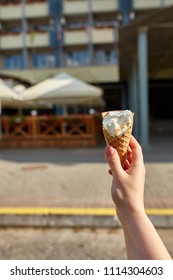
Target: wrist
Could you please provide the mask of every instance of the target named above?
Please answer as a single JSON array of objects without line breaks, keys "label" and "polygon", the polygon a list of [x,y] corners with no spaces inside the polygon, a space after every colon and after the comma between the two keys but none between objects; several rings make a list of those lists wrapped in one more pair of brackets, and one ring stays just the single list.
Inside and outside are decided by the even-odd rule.
[{"label": "wrist", "polygon": [[122,209],[116,208],[116,212],[119,219],[123,228],[124,225],[128,225],[126,224],[131,223],[134,221],[135,221],[139,219],[142,219],[147,216],[145,212],[145,208],[143,207],[137,207],[139,208],[135,207],[137,208],[129,209],[130,208]]}]

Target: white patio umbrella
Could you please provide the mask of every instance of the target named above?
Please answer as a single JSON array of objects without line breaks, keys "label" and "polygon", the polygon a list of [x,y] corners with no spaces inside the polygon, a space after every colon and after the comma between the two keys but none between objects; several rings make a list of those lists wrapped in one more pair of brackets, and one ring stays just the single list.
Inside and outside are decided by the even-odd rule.
[{"label": "white patio umbrella", "polygon": [[17,97],[17,94],[12,90],[1,80],[0,81],[0,138],[1,136],[1,121],[2,107],[7,101],[7,103],[10,102],[15,101]]},{"label": "white patio umbrella", "polygon": [[29,109],[44,108],[50,107],[50,103],[46,105],[47,104],[37,104],[36,102],[27,100],[25,101],[20,98],[19,94],[18,94],[12,89],[8,86],[0,79],[0,115],[2,111],[2,107],[11,108],[23,109],[25,108]]},{"label": "white patio umbrella", "polygon": [[20,84],[15,84],[17,85],[13,86],[13,90],[18,94],[22,93],[26,88],[24,85]]},{"label": "white patio umbrella", "polygon": [[41,104],[39,105],[32,101],[24,101],[20,99],[18,94],[17,94],[0,79],[0,138],[1,136],[1,121],[2,107],[13,108],[18,108],[16,109],[21,110],[24,108],[35,109],[39,107],[41,108],[50,107],[50,104]]},{"label": "white patio umbrella", "polygon": [[29,88],[20,94],[20,99],[24,101],[29,100],[36,100],[41,102],[45,102],[49,101],[55,104],[62,105],[72,105],[70,104],[77,105],[103,105],[104,103],[102,96],[103,93],[101,88],[96,87],[79,80],[65,73],[60,74],[55,76],[49,79],[44,80],[36,85]]},{"label": "white patio umbrella", "polygon": [[14,101],[14,103],[17,99],[18,98],[16,93],[11,89],[1,80],[0,81],[0,112],[1,114],[2,106],[3,105],[4,105],[8,103],[9,101],[9,103]]}]

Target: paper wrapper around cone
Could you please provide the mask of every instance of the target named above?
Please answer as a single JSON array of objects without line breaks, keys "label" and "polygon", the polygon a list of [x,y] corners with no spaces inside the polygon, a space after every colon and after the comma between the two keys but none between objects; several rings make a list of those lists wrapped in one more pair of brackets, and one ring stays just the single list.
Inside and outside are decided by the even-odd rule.
[{"label": "paper wrapper around cone", "polygon": [[[108,134],[106,130],[105,130],[103,126],[102,127],[103,132],[105,140],[107,145],[110,145],[116,149],[118,153],[120,158],[121,164],[123,166],[127,158],[127,152],[129,144],[132,131],[133,126],[133,122],[131,126],[122,136],[116,136],[114,137]],[[101,114],[104,119],[104,116],[109,112],[105,112]],[[133,115],[134,117],[134,113],[132,113]]]}]

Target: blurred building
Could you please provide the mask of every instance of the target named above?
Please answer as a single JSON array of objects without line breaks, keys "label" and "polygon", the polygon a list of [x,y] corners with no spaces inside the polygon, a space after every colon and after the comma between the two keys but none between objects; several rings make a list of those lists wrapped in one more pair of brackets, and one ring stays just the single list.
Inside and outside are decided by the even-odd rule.
[{"label": "blurred building", "polygon": [[0,0],[0,60],[1,74],[16,76],[33,83],[38,82],[54,74],[64,71],[78,78],[96,85],[101,86],[104,90],[108,109],[119,108],[125,107],[127,98],[124,82],[120,80],[119,70],[118,47],[118,31],[119,27],[128,23],[139,17],[147,15],[153,11],[173,4],[173,0],[87,0]]}]

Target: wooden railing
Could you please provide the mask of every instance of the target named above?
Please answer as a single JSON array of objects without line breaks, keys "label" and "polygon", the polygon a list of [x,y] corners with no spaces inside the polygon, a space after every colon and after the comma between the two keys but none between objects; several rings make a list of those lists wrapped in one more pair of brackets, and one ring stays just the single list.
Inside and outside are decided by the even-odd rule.
[{"label": "wooden railing", "polygon": [[[2,125],[1,130],[1,143],[9,140],[13,141],[14,146],[14,141],[18,141],[18,147],[19,145],[19,141],[25,142],[27,141],[28,145],[34,141],[42,141],[40,146],[50,146],[49,140],[56,140],[52,146],[79,146],[83,145],[81,141],[85,141],[85,146],[89,146],[96,145],[98,141],[99,133],[99,123],[96,117],[92,115],[79,115],[59,116],[54,115],[50,116],[28,116],[6,117],[2,117],[1,122]],[[87,145],[87,141],[92,142],[92,144]]]}]

